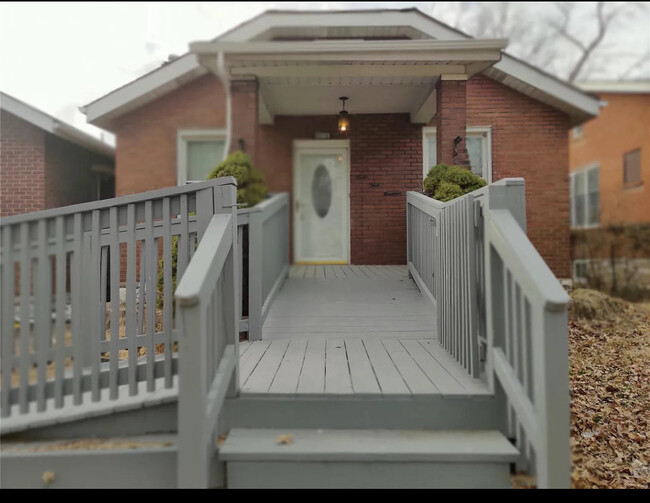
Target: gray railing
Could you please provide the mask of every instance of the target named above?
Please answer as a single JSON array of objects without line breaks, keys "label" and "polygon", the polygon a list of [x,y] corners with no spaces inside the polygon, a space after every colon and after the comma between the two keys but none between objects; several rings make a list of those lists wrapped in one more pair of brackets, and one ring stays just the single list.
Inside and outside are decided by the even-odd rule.
[{"label": "gray railing", "polygon": [[474,377],[483,371],[490,387],[504,402],[507,422],[502,429],[515,441],[521,453],[519,468],[536,474],[538,487],[569,487],[570,475],[567,316],[568,296],[526,236],[525,194],[523,179],[505,179],[447,203],[433,202],[421,194],[408,193],[407,200],[409,270],[419,287],[437,308],[439,341]]},{"label": "gray railing", "polygon": [[[172,292],[174,275],[182,276],[215,211],[222,206],[222,192],[234,187],[234,178],[217,180],[6,218],[0,223],[1,251],[2,334],[1,339],[1,415],[28,414],[33,403],[39,412],[103,398],[116,399],[124,392],[121,385],[128,385],[129,396],[152,391],[158,386],[172,388],[177,368]],[[172,258],[174,246],[177,250],[176,272]]]},{"label": "gray railing", "polygon": [[474,377],[479,377],[480,372],[479,347],[482,337],[478,320],[479,306],[479,276],[481,244],[476,238],[480,228],[476,212],[478,207],[475,202],[485,193],[486,189],[480,190],[446,203],[439,202],[421,194],[411,192],[407,194],[408,241],[407,250],[409,272],[425,296],[431,301],[437,312],[437,327],[439,343]]},{"label": "gray railing", "polygon": [[[240,322],[241,332],[248,331],[249,340],[261,340],[263,324],[273,300],[287,276],[289,267],[289,196],[286,192],[273,195],[268,199],[250,209],[239,210],[238,217],[239,234],[238,241],[242,242],[244,226],[248,228],[248,319]],[[240,264],[243,250],[240,245]]]},{"label": "gray railing", "polygon": [[514,439],[521,454],[520,469],[536,473],[538,487],[569,487],[571,470],[569,434],[568,345],[568,322],[567,309],[569,298],[551,271],[527,238],[521,218],[508,208],[513,199],[523,200],[523,184],[511,186],[495,187],[489,195],[489,207],[485,212],[486,304],[488,347],[488,376],[491,388],[503,390],[507,411],[507,434]]},{"label": "gray railing", "polygon": [[179,319],[180,349],[181,353],[179,379],[178,412],[178,487],[208,488],[223,483],[223,466],[215,465],[218,436],[225,433],[219,420],[224,399],[238,394],[239,342],[239,328],[238,255],[235,245],[237,241],[237,214],[235,210],[236,190],[231,186],[225,195],[222,213],[213,216],[205,234],[180,281],[175,294]]}]

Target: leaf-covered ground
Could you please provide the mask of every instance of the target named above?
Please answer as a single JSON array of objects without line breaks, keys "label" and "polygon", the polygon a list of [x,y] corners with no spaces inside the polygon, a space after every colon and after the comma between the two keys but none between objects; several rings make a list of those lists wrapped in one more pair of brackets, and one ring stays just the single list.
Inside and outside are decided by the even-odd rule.
[{"label": "leaf-covered ground", "polygon": [[[597,305],[593,319],[580,318],[574,309],[569,331],[571,406],[571,440],[573,464],[572,483],[573,488],[650,488],[650,311],[648,307],[630,304],[610,298],[602,298],[604,305]],[[581,303],[580,290],[573,293],[574,304]],[[587,292],[588,302],[599,302]]]}]

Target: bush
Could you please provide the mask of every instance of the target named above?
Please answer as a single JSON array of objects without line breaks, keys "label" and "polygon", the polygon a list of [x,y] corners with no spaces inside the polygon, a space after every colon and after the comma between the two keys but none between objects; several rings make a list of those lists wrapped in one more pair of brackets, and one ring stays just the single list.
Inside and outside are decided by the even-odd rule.
[{"label": "bush", "polygon": [[264,177],[262,173],[254,167],[249,156],[240,151],[235,151],[229,155],[226,159],[217,165],[208,176],[207,180],[229,176],[233,176],[237,182],[237,202],[246,204],[249,207],[254,206],[266,198],[268,190],[264,182]]},{"label": "bush", "polygon": [[485,180],[466,169],[459,166],[451,166],[444,164],[439,164],[432,167],[424,181],[423,188],[426,195],[440,201],[444,202],[449,201],[487,185]]}]

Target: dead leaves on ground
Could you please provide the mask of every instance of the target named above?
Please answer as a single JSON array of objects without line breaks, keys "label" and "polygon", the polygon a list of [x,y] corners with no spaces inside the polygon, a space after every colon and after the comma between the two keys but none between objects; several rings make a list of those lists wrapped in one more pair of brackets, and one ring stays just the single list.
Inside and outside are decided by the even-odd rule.
[{"label": "dead leaves on ground", "polygon": [[573,466],[572,483],[573,488],[650,488],[650,316],[642,309],[629,304],[625,309],[606,319],[571,321],[569,325],[570,374],[571,388],[571,441]]}]

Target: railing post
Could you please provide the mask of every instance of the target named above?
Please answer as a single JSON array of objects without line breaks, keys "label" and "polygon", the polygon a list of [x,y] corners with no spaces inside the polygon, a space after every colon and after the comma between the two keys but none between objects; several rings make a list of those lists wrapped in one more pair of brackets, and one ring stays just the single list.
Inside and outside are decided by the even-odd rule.
[{"label": "railing post", "polygon": [[180,300],[177,304],[177,312],[180,318],[180,341],[178,408],[178,488],[208,488],[210,479],[210,460],[214,447],[207,437],[205,429],[205,418],[208,377],[207,360],[205,356],[207,352],[207,314],[205,306],[201,301],[191,305],[182,305]]},{"label": "railing post", "polygon": [[487,205],[490,210],[505,209],[510,212],[525,233],[527,232],[526,213],[525,190],[524,180],[521,178],[506,178],[489,186],[489,190],[487,196]]},{"label": "railing post", "polygon": [[249,261],[248,289],[249,297],[249,318],[248,333],[250,341],[262,340],[262,308],[263,304],[262,279],[263,238],[262,231],[263,213],[254,211],[249,214],[249,237],[248,241],[249,249],[248,257]]},{"label": "railing post", "polygon": [[536,409],[540,412],[540,427],[542,440],[537,451],[537,483],[539,488],[569,488],[571,475],[570,431],[570,402],[568,384],[569,380],[568,369],[568,346],[567,333],[568,317],[566,305],[562,310],[557,306],[545,306],[539,319],[533,319],[533,324],[539,331],[533,339],[533,378]]}]

